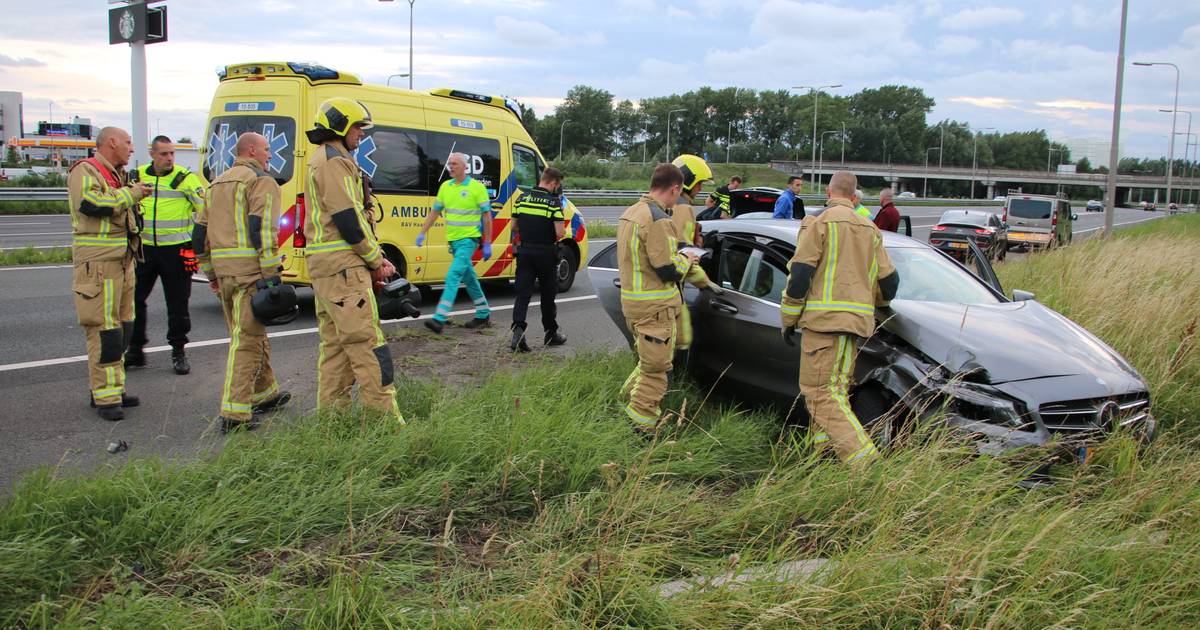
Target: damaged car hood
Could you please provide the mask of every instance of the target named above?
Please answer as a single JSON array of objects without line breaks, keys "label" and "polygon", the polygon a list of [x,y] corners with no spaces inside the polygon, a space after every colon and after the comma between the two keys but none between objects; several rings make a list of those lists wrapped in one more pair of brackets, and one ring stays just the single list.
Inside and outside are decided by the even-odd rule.
[{"label": "damaged car hood", "polygon": [[883,327],[953,373],[975,372],[974,380],[996,384],[1045,378],[1083,376],[1114,393],[1146,388],[1144,382],[1133,367],[1107,345],[1067,318],[1034,301],[1028,301],[983,305],[901,300],[895,300],[888,311],[883,309],[878,315],[888,318]]}]

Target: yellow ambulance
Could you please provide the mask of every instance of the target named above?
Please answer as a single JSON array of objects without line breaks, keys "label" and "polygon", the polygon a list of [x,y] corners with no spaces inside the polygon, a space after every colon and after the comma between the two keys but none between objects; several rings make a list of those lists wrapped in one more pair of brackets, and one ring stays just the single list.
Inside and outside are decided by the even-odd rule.
[{"label": "yellow ambulance", "polygon": [[[385,254],[412,283],[425,286],[442,283],[451,261],[442,219],[431,229],[422,248],[414,240],[430,211],[440,183],[450,177],[445,165],[451,151],[470,155],[469,175],[485,185],[493,202],[493,257],[488,261],[475,254],[475,269],[481,279],[507,279],[515,275],[510,214],[514,200],[537,183],[546,162],[522,125],[516,104],[503,98],[450,89],[438,89],[425,93],[364,83],[355,75],[312,64],[288,62],[254,62],[227,66],[218,72],[220,82],[213,99],[201,151],[202,174],[210,182],[233,164],[237,135],[253,131],[266,136],[272,152],[267,169],[282,186],[283,202],[278,236],[287,283],[309,285],[305,260],[305,165],[314,148],[305,137],[319,103],[336,95],[359,100],[370,110],[374,124],[354,154],[362,171],[369,177],[374,198],[375,231]],[[559,291],[568,290],[587,255],[586,225],[580,212],[568,201],[564,212],[568,228],[560,244]]]}]

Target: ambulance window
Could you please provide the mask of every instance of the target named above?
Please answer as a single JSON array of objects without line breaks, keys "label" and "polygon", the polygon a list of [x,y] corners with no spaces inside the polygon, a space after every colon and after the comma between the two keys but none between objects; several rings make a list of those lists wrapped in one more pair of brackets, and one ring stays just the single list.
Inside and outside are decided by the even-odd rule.
[{"label": "ambulance window", "polygon": [[210,122],[204,142],[203,165],[203,174],[206,180],[212,181],[233,165],[237,139],[242,133],[255,132],[265,136],[272,152],[268,164],[268,171],[281,185],[293,177],[296,145],[295,138],[296,125],[294,119],[280,116],[240,115],[214,117]]},{"label": "ambulance window", "polygon": [[535,151],[519,145],[513,145],[513,171],[517,186],[526,191],[538,184],[543,166]]},{"label": "ambulance window", "polygon": [[426,131],[376,126],[368,131],[355,156],[360,168],[372,178],[372,189],[379,192],[425,194],[427,190],[427,156],[425,150]]},{"label": "ambulance window", "polygon": [[442,182],[450,177],[445,165],[450,152],[466,153],[469,157],[468,166],[468,174],[483,184],[492,200],[496,198],[501,184],[501,160],[500,143],[498,139],[428,131],[427,156],[428,191],[430,195],[435,195]]}]

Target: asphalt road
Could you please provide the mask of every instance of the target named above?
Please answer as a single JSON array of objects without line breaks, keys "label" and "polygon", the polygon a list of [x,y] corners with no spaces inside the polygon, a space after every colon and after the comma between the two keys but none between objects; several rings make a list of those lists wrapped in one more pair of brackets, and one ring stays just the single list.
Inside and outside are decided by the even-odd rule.
[{"label": "asphalt road", "polygon": [[[69,472],[121,464],[129,457],[189,458],[216,450],[225,439],[214,430],[224,370],[228,337],[217,300],[205,285],[195,284],[191,304],[192,329],[188,351],[193,373],[184,377],[173,374],[165,341],[165,306],[158,287],[148,301],[151,343],[163,344],[147,348],[149,367],[127,373],[127,389],[141,398],[141,406],[127,410],[126,420],[114,423],[101,421],[89,407],[83,334],[77,326],[70,292],[71,268],[65,265],[0,268],[0,398],[6,401],[0,420],[0,496],[8,494],[19,477],[39,466],[52,466]],[[289,408],[300,412],[314,408],[318,335],[310,290],[301,290],[301,315],[292,324],[271,329],[272,365],[282,388],[290,390],[294,396]],[[589,347],[622,347],[624,339],[597,304],[586,273],[580,273],[572,290],[559,296],[559,324],[570,339],[566,347],[534,351],[566,353]],[[484,339],[505,351],[514,293],[511,285],[486,285],[497,333]],[[110,456],[105,447],[120,439],[130,443],[129,452]],[[470,317],[470,300],[460,291],[457,320]],[[533,306],[529,314],[530,328],[540,335],[539,307]],[[405,320],[384,327],[423,327],[420,320]],[[434,311],[431,301],[422,306],[424,320]],[[596,240],[595,248],[612,241]]]},{"label": "asphalt road", "polygon": [[[127,390],[142,397],[142,406],[130,410],[124,422],[102,422],[88,406],[83,336],[77,325],[70,290],[71,269],[69,264],[0,268],[0,396],[6,402],[0,425],[5,439],[0,442],[0,495],[10,492],[14,482],[32,469],[46,465],[73,471],[123,463],[128,456],[144,457],[189,458],[218,449],[224,439],[212,429],[219,402],[228,336],[216,299],[204,285],[193,285],[191,343],[187,349],[194,370],[188,376],[177,376],[171,371],[165,338],[165,307],[158,288],[149,300],[151,343],[163,344],[148,348],[149,368],[129,373]],[[313,409],[317,342],[311,292],[301,290],[302,314],[294,323],[271,330],[272,362],[282,387],[293,392],[292,410]],[[598,305],[585,272],[580,274],[573,289],[559,298],[559,322],[571,340],[565,348],[545,351],[568,352],[588,347],[619,348],[624,340]],[[486,288],[500,331],[508,325],[513,295],[511,286],[491,285]],[[944,208],[916,207],[904,210],[913,218],[914,237],[925,240]],[[1093,235],[1103,226],[1103,215],[1080,212],[1075,227],[1078,239]],[[16,223],[55,221],[65,224],[65,217],[0,217],[0,233],[15,239]],[[1118,210],[1116,225],[1125,226],[1162,217],[1162,213]],[[624,208],[585,208],[589,219],[615,219]],[[105,449],[115,439],[130,442],[130,452],[111,456]],[[469,300],[460,294],[460,318],[469,317]],[[590,251],[597,252],[612,239],[594,239]],[[387,326],[420,327],[420,321],[408,320]],[[528,317],[537,330],[537,306]],[[428,302],[421,307],[428,317],[433,305]],[[503,334],[496,334],[494,343],[503,347]]]}]

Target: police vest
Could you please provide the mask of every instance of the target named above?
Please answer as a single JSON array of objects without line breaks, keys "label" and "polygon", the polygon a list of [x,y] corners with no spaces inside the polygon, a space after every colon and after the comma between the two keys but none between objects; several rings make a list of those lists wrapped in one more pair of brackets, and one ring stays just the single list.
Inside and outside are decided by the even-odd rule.
[{"label": "police vest", "polygon": [[198,178],[186,169],[176,166],[168,173],[160,177],[151,173],[152,164],[146,164],[137,169],[139,180],[152,188],[151,193],[141,200],[141,212],[144,223],[142,231],[144,244],[152,246],[176,245],[190,242],[194,215],[203,205],[203,187]]}]

